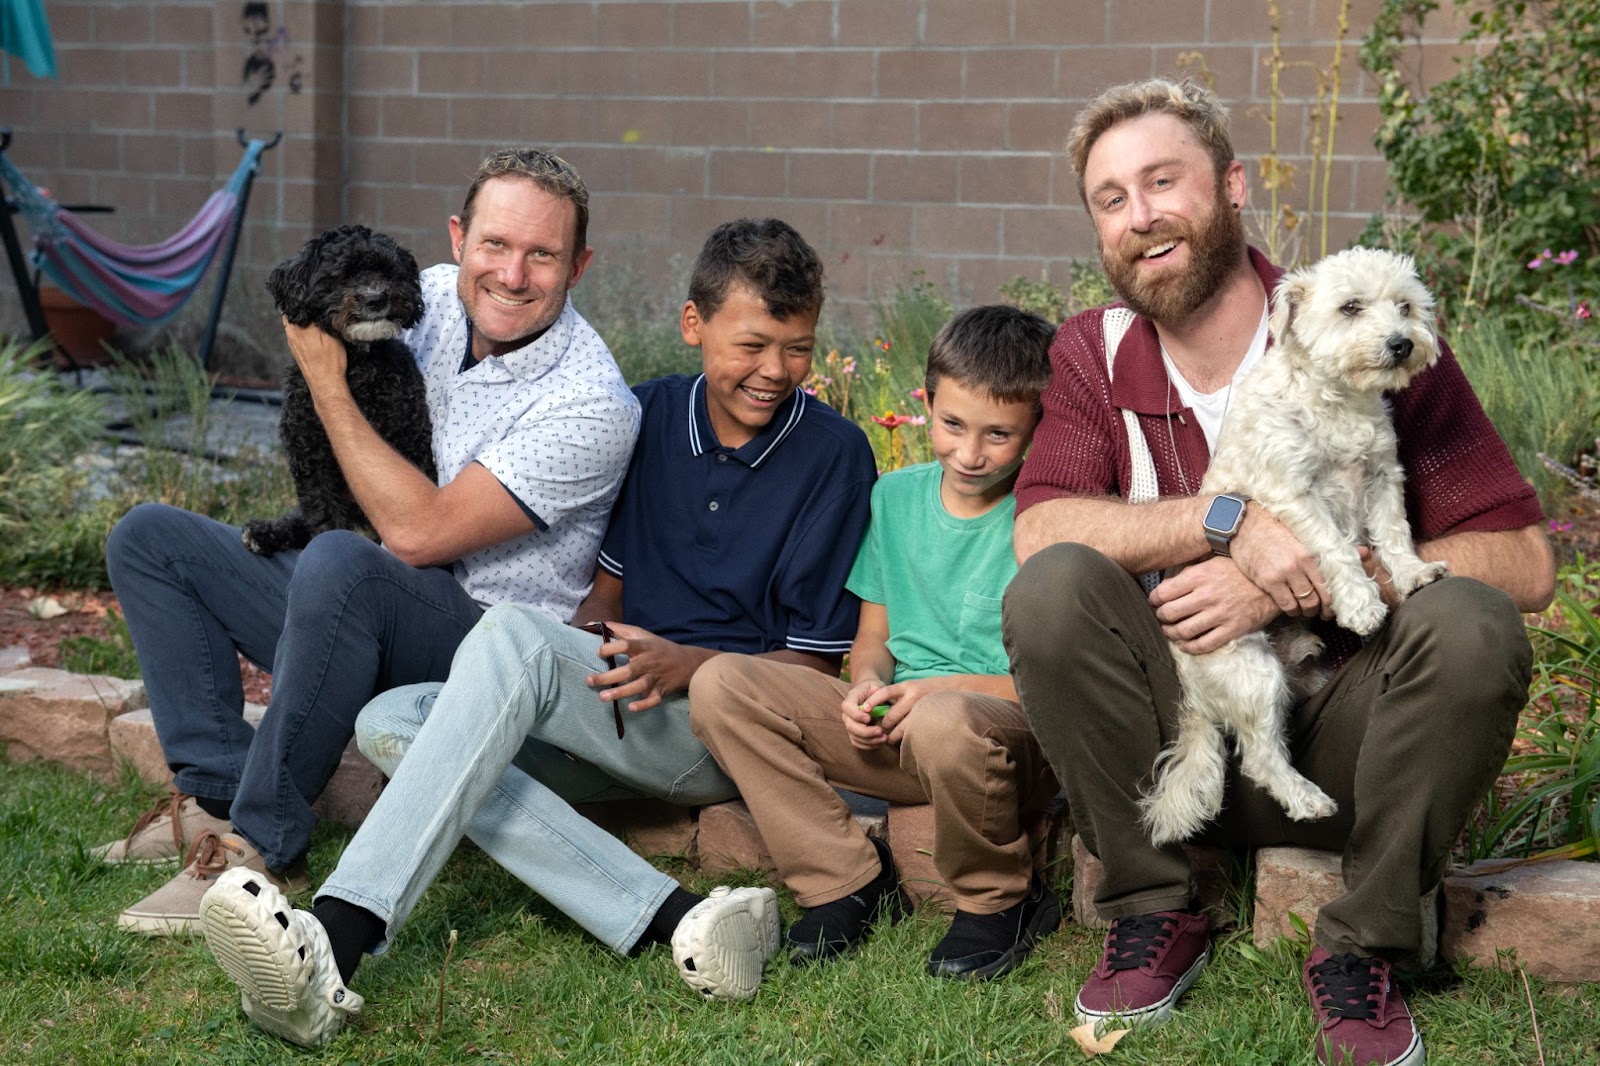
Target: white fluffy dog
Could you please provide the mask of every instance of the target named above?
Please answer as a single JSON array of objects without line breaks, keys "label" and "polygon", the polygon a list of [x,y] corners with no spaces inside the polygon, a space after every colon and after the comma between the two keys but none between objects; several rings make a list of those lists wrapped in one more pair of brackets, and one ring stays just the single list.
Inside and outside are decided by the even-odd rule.
[{"label": "white fluffy dog", "polygon": [[[1417,277],[1410,257],[1357,247],[1285,276],[1275,292],[1270,325],[1275,344],[1235,389],[1201,493],[1239,492],[1283,522],[1318,562],[1338,624],[1364,637],[1380,628],[1388,611],[1357,553],[1365,542],[1388,571],[1401,598],[1448,573],[1443,563],[1425,564],[1415,552],[1404,509],[1402,473],[1384,391],[1400,389],[1437,359],[1432,297]],[[1205,655],[1189,655],[1172,646],[1183,691],[1178,738],[1157,759],[1155,788],[1141,802],[1142,820],[1154,844],[1163,845],[1191,838],[1221,809],[1226,765],[1226,732],[1235,735],[1244,773],[1269,791],[1295,820],[1317,820],[1335,812],[1335,802],[1291,766],[1285,736],[1285,715],[1293,697],[1306,689],[1291,685],[1289,671],[1317,655],[1322,643],[1296,620],[1280,619],[1269,632],[1253,632]]]}]

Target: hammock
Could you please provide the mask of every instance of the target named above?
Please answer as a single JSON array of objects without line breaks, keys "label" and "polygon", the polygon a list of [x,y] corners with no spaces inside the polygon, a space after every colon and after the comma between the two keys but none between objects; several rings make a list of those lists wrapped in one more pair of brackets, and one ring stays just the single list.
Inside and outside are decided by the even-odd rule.
[{"label": "hammock", "polygon": [[197,214],[176,234],[153,245],[128,245],[98,234],[32,184],[0,150],[0,174],[34,235],[32,265],[78,302],[87,305],[122,326],[137,327],[160,324],[177,313],[197,289],[218,249],[238,227],[250,183],[256,172],[265,143],[252,139],[228,184],[211,195]]}]

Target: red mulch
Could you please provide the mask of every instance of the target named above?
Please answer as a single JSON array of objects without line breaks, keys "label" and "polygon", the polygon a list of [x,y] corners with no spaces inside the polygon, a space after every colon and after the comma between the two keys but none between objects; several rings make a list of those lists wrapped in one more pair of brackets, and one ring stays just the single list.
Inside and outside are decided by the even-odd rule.
[{"label": "red mulch", "polygon": [[[59,645],[64,639],[79,635],[105,639],[108,635],[107,612],[119,609],[112,592],[87,593],[77,592],[43,593],[37,589],[0,586],[0,647],[26,646],[33,665],[54,668],[60,666]],[[270,675],[240,657],[246,701],[266,705],[270,691]],[[68,612],[49,619],[34,617],[29,604],[40,596],[49,596]]]}]

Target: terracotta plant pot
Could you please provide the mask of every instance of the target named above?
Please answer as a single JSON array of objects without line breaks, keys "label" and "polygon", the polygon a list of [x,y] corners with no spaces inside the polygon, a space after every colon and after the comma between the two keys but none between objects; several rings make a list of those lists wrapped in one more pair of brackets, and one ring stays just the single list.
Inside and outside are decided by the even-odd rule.
[{"label": "terracotta plant pot", "polygon": [[115,325],[98,312],[77,302],[61,290],[51,287],[40,287],[39,296],[47,327],[56,344],[79,365],[104,364],[111,359],[101,342],[109,341],[115,330]]}]

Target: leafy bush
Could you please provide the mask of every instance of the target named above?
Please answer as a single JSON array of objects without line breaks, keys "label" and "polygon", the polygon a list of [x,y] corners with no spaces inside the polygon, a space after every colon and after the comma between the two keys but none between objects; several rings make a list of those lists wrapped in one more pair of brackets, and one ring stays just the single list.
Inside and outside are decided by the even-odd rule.
[{"label": "leafy bush", "polygon": [[1534,293],[1544,280],[1522,266],[1545,247],[1579,250],[1589,291],[1600,273],[1600,0],[1453,0],[1457,8],[1472,8],[1461,42],[1467,55],[1454,75],[1426,88],[1404,66],[1406,41],[1440,5],[1439,0],[1384,0],[1361,52],[1364,64],[1378,79],[1382,124],[1375,140],[1388,162],[1392,195],[1415,216],[1415,224],[1391,237],[1426,260],[1432,280],[1451,306],[1502,306],[1507,296]]},{"label": "leafy bush", "polygon": [[1084,310],[1112,302],[1116,296],[1098,261],[1094,259],[1073,259],[1069,267],[1070,282],[1066,292],[1046,277],[1035,280],[1019,276],[999,287],[999,293],[1003,301],[1022,310],[1038,314],[1054,323],[1059,323]]}]

